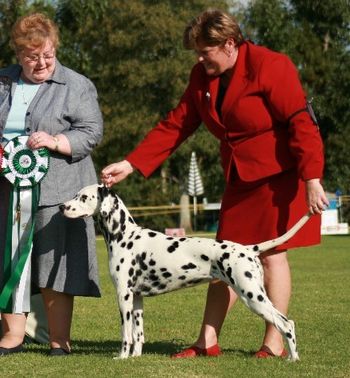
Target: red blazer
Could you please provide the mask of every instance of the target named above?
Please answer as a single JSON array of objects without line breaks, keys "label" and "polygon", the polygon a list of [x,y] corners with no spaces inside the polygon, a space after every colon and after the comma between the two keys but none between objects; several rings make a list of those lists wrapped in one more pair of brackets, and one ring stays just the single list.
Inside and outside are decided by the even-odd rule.
[{"label": "red blazer", "polygon": [[296,68],[287,56],[253,44],[247,41],[240,46],[237,61],[222,106],[222,120],[221,122],[215,108],[219,85],[219,77],[211,77],[207,75],[203,66],[199,63],[194,66],[191,73],[189,84],[177,107],[170,112],[165,120],[161,121],[148,133],[143,141],[125,158],[146,177],[147,177],[187,138],[204,122],[209,131],[221,141],[221,160],[226,179],[229,180],[233,165],[236,167],[238,174],[243,181],[253,181],[276,174],[293,167],[297,167],[299,175],[303,180],[322,177],[323,167],[323,145],[318,129],[307,112],[303,111],[290,118],[295,112],[306,107],[306,98],[298,77]]}]

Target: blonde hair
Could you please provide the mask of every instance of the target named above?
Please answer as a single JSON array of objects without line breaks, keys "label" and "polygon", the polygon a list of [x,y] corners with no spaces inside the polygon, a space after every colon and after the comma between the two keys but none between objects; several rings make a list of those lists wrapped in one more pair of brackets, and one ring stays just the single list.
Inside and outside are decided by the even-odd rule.
[{"label": "blonde hair", "polygon": [[225,44],[228,38],[232,38],[237,46],[241,45],[244,41],[244,38],[238,24],[233,16],[216,9],[208,9],[191,21],[184,31],[183,40],[184,47],[187,49],[194,49],[198,47],[198,44],[203,44],[207,46],[217,46]]},{"label": "blonde hair", "polygon": [[36,13],[19,18],[12,27],[11,34],[10,45],[17,53],[27,47],[32,48],[42,47],[48,39],[52,42],[54,48],[57,49],[59,42],[59,34],[57,26],[52,20],[42,13]]}]

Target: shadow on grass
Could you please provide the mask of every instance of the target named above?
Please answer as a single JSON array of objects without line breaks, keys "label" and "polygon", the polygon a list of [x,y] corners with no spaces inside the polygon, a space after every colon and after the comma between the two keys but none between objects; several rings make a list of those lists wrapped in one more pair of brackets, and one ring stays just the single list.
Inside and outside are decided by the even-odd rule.
[{"label": "shadow on grass", "polygon": [[[72,344],[73,348],[73,352],[75,356],[80,355],[106,355],[106,357],[117,356],[121,349],[121,342],[109,340],[103,341],[77,340],[73,340]],[[172,341],[146,342],[144,345],[143,350],[143,354],[156,355],[167,357],[188,347],[189,346],[182,341],[170,340]],[[247,358],[251,357],[255,351],[250,351],[238,349],[223,349],[222,351],[224,355],[229,354],[236,357]],[[31,352],[41,354],[48,354],[49,350],[48,345],[37,344],[26,345],[26,349]]]}]

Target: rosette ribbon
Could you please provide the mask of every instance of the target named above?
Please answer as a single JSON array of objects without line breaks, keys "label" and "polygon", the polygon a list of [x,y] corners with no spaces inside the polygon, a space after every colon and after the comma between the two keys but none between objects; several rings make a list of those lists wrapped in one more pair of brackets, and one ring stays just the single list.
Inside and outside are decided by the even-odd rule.
[{"label": "rosette ribbon", "polygon": [[[29,149],[26,145],[28,136],[20,136],[10,140],[5,146],[2,157],[0,174],[8,179],[12,185],[9,201],[9,207],[7,219],[6,236],[6,243],[4,257],[4,284],[2,292],[0,294],[0,309],[5,312],[24,312],[20,310],[23,306],[23,301],[30,299],[30,275],[25,268],[30,262],[29,257],[31,253],[34,230],[34,221],[40,197],[40,182],[47,173],[49,166],[49,153],[47,149],[43,148],[36,150]],[[17,296],[14,304],[12,295],[17,290],[17,294],[24,293]],[[26,273],[26,277],[21,276]],[[24,294],[27,290],[27,295]]]}]

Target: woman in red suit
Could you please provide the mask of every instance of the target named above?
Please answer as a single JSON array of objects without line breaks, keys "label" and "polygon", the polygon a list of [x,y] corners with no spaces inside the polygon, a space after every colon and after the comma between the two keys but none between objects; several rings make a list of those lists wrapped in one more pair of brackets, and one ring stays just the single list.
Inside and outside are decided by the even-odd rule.
[{"label": "woman in red suit", "polygon": [[[217,10],[209,10],[198,16],[186,29],[184,35],[184,47],[195,50],[199,60],[192,70],[188,86],[177,107],[170,112],[123,161],[109,165],[101,172],[101,179],[108,187],[121,181],[136,169],[147,177],[203,123],[215,137],[219,138],[221,160],[227,184],[223,196],[217,238],[245,244],[253,244],[274,238],[284,233],[309,210],[315,215],[297,234],[284,245],[261,255],[267,293],[277,309],[286,315],[291,291],[290,272],[286,253],[287,249],[320,243],[320,213],[328,201],[320,182],[323,170],[323,146],[317,125],[311,114],[295,67],[288,57],[244,40],[239,27],[231,16]],[[199,338],[193,346],[173,356],[177,358],[219,355],[218,337],[226,314],[237,298],[236,294],[222,281],[210,282],[203,322]],[[274,327],[267,324],[262,346],[255,356],[259,358],[285,355],[282,338]]]}]

